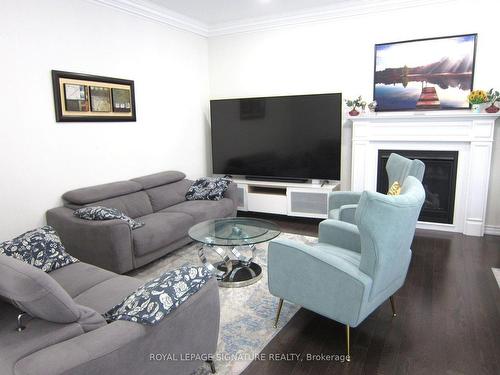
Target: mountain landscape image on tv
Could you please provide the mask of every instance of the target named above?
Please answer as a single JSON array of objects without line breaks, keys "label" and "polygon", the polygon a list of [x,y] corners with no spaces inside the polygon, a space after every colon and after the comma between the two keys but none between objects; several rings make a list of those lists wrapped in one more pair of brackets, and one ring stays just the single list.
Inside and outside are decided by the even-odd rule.
[{"label": "mountain landscape image on tv", "polygon": [[375,45],[374,99],[377,103],[377,111],[420,110],[463,109],[469,108],[467,96],[472,91],[475,56],[476,34],[455,36]]}]

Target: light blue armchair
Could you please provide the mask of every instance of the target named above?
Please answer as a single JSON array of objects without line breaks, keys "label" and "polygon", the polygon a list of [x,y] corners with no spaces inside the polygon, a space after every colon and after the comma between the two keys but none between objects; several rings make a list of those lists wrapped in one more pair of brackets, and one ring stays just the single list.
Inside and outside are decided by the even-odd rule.
[{"label": "light blue armchair", "polygon": [[355,216],[356,225],[336,220],[326,220],[320,223],[318,244],[312,246],[285,239],[276,239],[270,242],[268,250],[268,267],[269,289],[272,294],[280,298],[275,324],[277,325],[283,300],[289,301],[346,325],[347,329],[347,359],[350,360],[349,337],[349,326],[356,327],[383,302],[390,298],[394,316],[395,312],[392,296],[404,283],[411,258],[410,246],[413,239],[417,221],[425,196],[423,186],[416,178],[409,176],[404,183],[399,196],[389,196],[374,192],[362,192]]},{"label": "light blue armchair", "polygon": [[[388,175],[389,187],[396,181],[403,184],[407,176],[412,176],[422,181],[425,170],[425,164],[418,159],[412,160],[395,153],[391,153],[386,164],[386,170]],[[343,221],[353,223],[356,209],[362,192],[337,191],[329,194],[329,218]]]}]

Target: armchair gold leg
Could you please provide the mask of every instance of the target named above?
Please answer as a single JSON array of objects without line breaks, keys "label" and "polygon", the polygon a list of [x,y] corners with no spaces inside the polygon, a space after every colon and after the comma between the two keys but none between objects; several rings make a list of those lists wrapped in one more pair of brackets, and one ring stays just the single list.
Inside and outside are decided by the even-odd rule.
[{"label": "armchair gold leg", "polygon": [[276,316],[274,326],[274,328],[277,328],[278,321],[279,319],[283,304],[284,301],[283,298],[280,298],[279,302]]},{"label": "armchair gold leg", "polygon": [[390,298],[390,300],[393,316],[394,317],[398,316],[397,315],[396,313],[394,299],[392,295]]},{"label": "armchair gold leg", "polygon": [[348,323],[346,326],[346,332],[347,350],[347,354],[346,361],[349,362],[350,362],[350,327]]}]

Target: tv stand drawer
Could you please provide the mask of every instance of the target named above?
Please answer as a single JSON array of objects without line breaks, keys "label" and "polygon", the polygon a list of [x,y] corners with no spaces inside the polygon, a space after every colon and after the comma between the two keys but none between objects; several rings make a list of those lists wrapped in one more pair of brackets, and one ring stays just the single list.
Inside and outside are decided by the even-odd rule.
[{"label": "tv stand drawer", "polygon": [[286,195],[270,193],[272,194],[267,194],[260,192],[248,193],[247,207],[249,211],[280,214],[287,215],[287,202],[286,189],[284,194]]}]

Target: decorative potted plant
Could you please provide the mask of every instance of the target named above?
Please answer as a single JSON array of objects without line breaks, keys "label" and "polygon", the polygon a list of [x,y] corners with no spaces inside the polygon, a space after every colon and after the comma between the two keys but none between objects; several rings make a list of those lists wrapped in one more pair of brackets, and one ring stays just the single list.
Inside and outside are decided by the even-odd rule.
[{"label": "decorative potted plant", "polygon": [[488,102],[488,96],[486,92],[482,90],[474,90],[468,95],[468,99],[469,103],[473,106],[471,108],[472,112],[476,113],[480,113],[481,109],[481,104]]},{"label": "decorative potted plant", "polygon": [[350,112],[349,110],[349,115],[352,116],[358,116],[360,112],[356,109],[360,106],[363,110],[366,106],[366,102],[362,100],[362,99],[361,95],[359,97],[353,100],[347,99],[345,101],[347,106],[351,108]]},{"label": "decorative potted plant", "polygon": [[500,110],[499,109],[495,104],[496,102],[500,102],[500,92],[492,88],[487,92],[488,100],[487,100],[490,104],[491,105],[484,110],[489,113],[496,113]]}]

